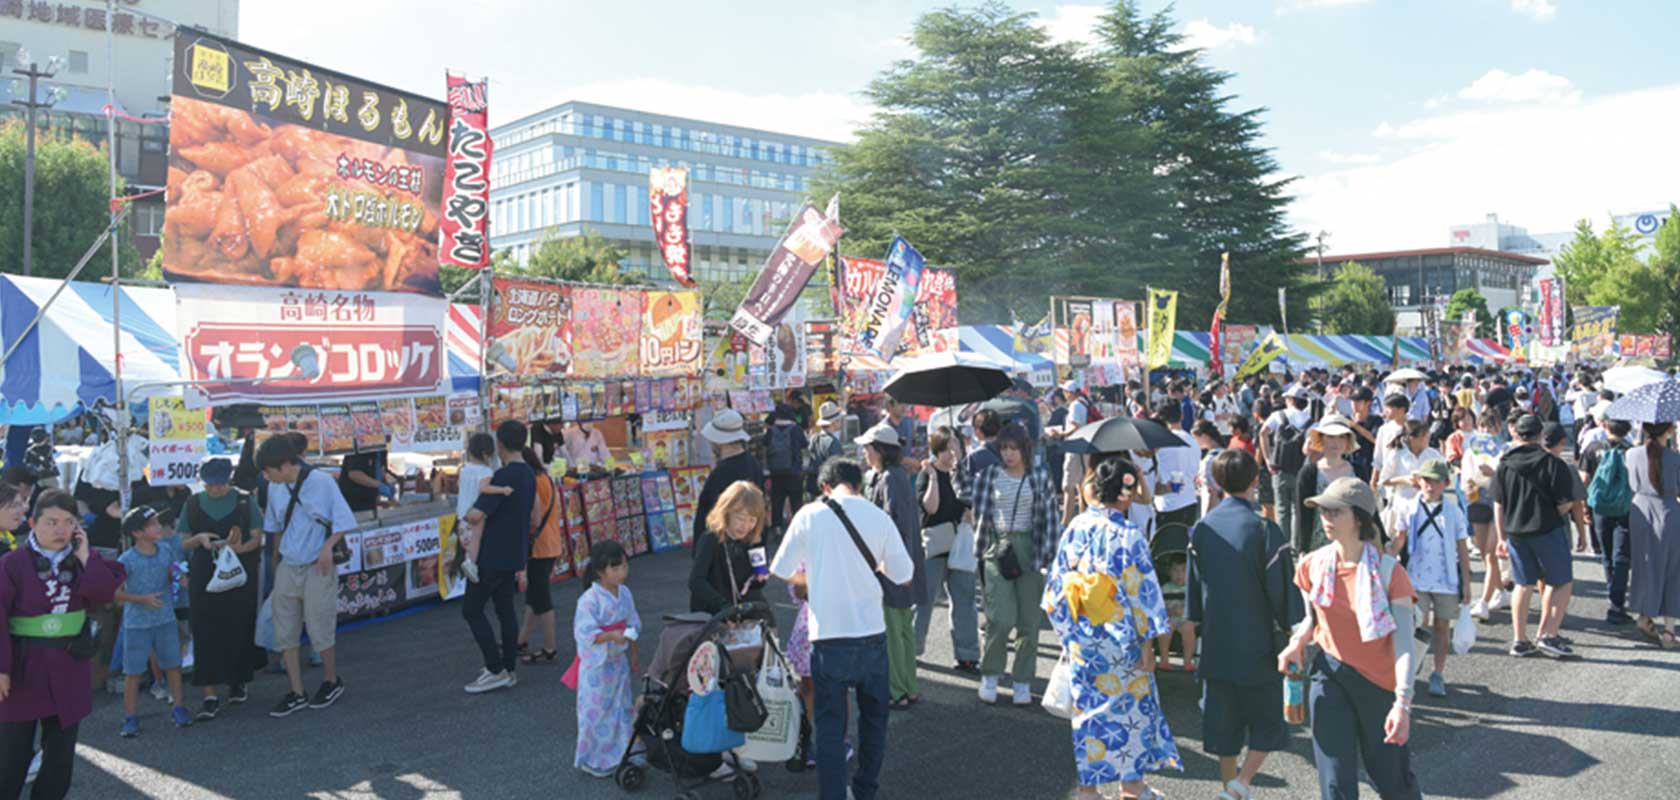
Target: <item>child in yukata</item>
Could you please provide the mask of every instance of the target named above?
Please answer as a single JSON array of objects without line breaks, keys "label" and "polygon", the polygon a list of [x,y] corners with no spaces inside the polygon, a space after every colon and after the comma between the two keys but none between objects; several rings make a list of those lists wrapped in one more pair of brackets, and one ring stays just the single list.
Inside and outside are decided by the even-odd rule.
[{"label": "child in yukata", "polygon": [[573,627],[578,655],[576,687],[578,732],[574,766],[593,777],[610,778],[628,749],[634,729],[633,675],[638,669],[636,644],[642,627],[630,590],[624,585],[629,573],[627,554],[619,543],[607,540],[592,545],[584,579],[587,586],[577,605]]},{"label": "child in yukata", "polygon": [[[1169,579],[1161,583],[1162,595],[1173,631],[1180,636],[1183,649],[1180,669],[1186,671],[1195,671],[1193,660],[1197,642],[1196,625],[1186,618],[1187,558],[1181,554],[1166,556],[1161,573]],[[1170,632],[1156,639],[1157,662],[1162,670],[1172,670],[1168,660],[1169,650],[1173,634]]]}]

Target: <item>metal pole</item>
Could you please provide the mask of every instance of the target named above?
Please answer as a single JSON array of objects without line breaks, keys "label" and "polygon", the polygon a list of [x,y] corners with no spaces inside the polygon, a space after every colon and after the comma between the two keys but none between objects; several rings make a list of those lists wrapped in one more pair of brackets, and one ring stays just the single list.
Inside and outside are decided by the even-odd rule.
[{"label": "metal pole", "polygon": [[479,334],[479,401],[483,430],[490,431],[490,397],[491,393],[489,359],[490,338],[487,333],[491,321],[493,289],[493,264],[488,264],[479,270],[479,300],[481,316],[481,324]]},{"label": "metal pole", "polygon": [[109,183],[111,199],[111,235],[109,241],[111,256],[112,331],[113,347],[113,380],[118,412],[118,447],[120,508],[125,515],[130,507],[132,486],[129,477],[128,438],[130,415],[123,387],[122,368],[121,289],[119,259],[119,236],[114,233],[120,217],[117,201],[117,183],[115,130],[116,118],[112,111],[116,106],[114,87],[114,0],[106,0],[107,78],[107,145],[109,160]]},{"label": "metal pole", "polygon": [[22,244],[23,276],[32,276],[32,241],[36,135],[35,131],[37,102],[38,71],[32,63],[28,73],[29,81],[29,99],[26,116],[26,151],[24,185],[23,229]]}]

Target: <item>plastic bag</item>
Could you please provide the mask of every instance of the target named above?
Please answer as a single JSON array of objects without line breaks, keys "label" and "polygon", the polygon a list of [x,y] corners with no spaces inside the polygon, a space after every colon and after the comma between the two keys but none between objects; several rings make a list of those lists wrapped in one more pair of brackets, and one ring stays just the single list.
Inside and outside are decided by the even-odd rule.
[{"label": "plastic bag", "polygon": [[274,632],[272,614],[272,597],[262,603],[257,614],[254,641],[255,645],[269,651],[275,651]]},{"label": "plastic bag", "polygon": [[1477,634],[1477,627],[1476,622],[1471,613],[1471,605],[1462,605],[1458,619],[1454,627],[1451,642],[1452,652],[1456,655],[1464,655],[1470,652],[1476,640]]},{"label": "plastic bag", "polygon": [[214,560],[214,572],[206,587],[206,591],[212,593],[223,592],[244,586],[248,579],[246,571],[232,547],[223,546]]},{"label": "plastic bag", "polygon": [[1071,681],[1071,661],[1065,648],[1050,675],[1049,681],[1041,702],[1042,707],[1051,714],[1062,719],[1072,719],[1075,715],[1075,709]]}]

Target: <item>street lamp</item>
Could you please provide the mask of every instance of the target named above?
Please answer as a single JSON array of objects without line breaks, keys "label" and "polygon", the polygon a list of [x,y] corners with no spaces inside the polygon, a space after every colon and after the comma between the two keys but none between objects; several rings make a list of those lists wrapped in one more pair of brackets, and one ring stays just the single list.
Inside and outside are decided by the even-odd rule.
[{"label": "street lamp", "polygon": [[[13,104],[26,108],[26,148],[24,193],[22,251],[22,274],[29,277],[32,273],[32,230],[35,160],[35,132],[36,114],[38,110],[49,108],[64,97],[62,89],[54,88],[44,100],[38,97],[39,79],[53,77],[62,64],[60,57],[54,55],[43,68],[36,64],[27,49],[20,48],[16,55],[17,67],[12,71],[28,78],[28,89],[27,100],[13,99]],[[12,95],[16,96],[19,82],[14,78]]]}]

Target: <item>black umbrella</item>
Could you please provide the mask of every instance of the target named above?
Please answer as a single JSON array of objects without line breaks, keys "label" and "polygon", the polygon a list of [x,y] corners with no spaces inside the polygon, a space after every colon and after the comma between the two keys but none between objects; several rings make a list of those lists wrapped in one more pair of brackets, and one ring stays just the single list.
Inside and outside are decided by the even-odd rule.
[{"label": "black umbrella", "polygon": [[1012,379],[1005,370],[989,360],[968,353],[941,353],[910,361],[884,386],[884,393],[903,403],[944,408],[989,400],[1009,388]]},{"label": "black umbrella", "polygon": [[1112,453],[1130,451],[1154,450],[1190,446],[1162,424],[1151,421],[1116,417],[1089,424],[1079,429],[1065,440],[1063,450],[1072,453]]},{"label": "black umbrella", "polygon": [[1612,403],[1605,413],[1608,418],[1638,423],[1659,423],[1680,421],[1680,380],[1668,378],[1661,381],[1640,386]]}]

